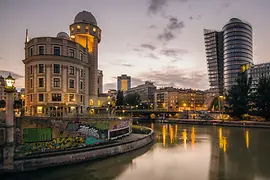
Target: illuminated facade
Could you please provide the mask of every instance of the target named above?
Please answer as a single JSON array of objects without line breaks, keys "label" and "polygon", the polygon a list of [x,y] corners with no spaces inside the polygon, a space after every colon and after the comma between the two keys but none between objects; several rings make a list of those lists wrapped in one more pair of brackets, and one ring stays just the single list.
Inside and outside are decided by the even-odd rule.
[{"label": "illuminated facade", "polygon": [[90,12],[82,11],[75,16],[74,23],[70,25],[70,36],[63,32],[58,33],[56,37],[38,37],[28,40],[28,33],[27,31],[25,46],[25,58],[23,62],[25,65],[25,114],[31,116],[53,116],[58,117],[82,114],[87,113],[91,107],[96,107],[98,102],[98,44],[101,40],[101,30],[97,25],[96,19]]},{"label": "illuminated facade", "polygon": [[131,88],[131,77],[126,75],[127,74],[122,74],[122,75],[117,77],[117,88],[118,92],[119,90],[121,91],[125,91]]},{"label": "illuminated facade", "polygon": [[146,81],[145,84],[139,85],[135,87],[129,89],[124,93],[127,94],[137,93],[139,94],[141,98],[141,102],[143,103],[152,104],[154,103],[154,96],[156,89],[156,87],[152,82]]},{"label": "illuminated facade", "polygon": [[256,91],[256,87],[258,86],[260,78],[266,77],[269,78],[270,76],[270,63],[268,62],[269,63],[265,63],[257,64],[248,69],[248,76],[252,78],[252,90],[255,91]]},{"label": "illuminated facade", "polygon": [[103,72],[100,70],[98,70],[98,95],[102,94],[103,92]]},{"label": "illuminated facade", "polygon": [[203,110],[205,109],[204,104],[206,97],[206,96],[205,92],[197,90],[187,89],[179,89],[171,87],[167,87],[159,89],[158,89],[155,94],[155,108],[158,109],[162,109],[174,111],[187,110]]}]

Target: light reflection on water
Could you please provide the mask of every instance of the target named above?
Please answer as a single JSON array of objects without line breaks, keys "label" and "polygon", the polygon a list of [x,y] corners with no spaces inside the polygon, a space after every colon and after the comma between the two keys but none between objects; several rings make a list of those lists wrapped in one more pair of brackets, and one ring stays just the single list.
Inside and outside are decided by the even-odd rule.
[{"label": "light reflection on water", "polygon": [[97,180],[107,180],[111,179],[120,180],[174,180],[178,179],[189,180],[216,180],[220,179],[237,180],[259,180],[270,179],[270,141],[267,140],[270,134],[270,130],[264,129],[254,129],[234,128],[207,126],[200,126],[168,124],[144,124],[154,129],[156,133],[156,141],[154,145],[146,147],[136,151],[102,160],[63,167],[52,168],[16,175],[6,179],[35,179],[39,176],[39,180],[47,179],[70,180],[76,179]]}]

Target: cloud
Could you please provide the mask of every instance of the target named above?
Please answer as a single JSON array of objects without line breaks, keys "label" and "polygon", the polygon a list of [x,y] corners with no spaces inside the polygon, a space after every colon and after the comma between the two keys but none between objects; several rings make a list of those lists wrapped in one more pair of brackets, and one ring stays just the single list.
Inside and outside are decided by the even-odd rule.
[{"label": "cloud", "polygon": [[160,54],[164,55],[168,57],[179,58],[179,56],[181,56],[188,53],[188,50],[184,49],[181,49],[171,48],[169,49],[164,49],[160,51]]},{"label": "cloud", "polygon": [[151,0],[149,1],[150,3],[148,7],[148,12],[149,14],[153,14],[155,15],[159,13],[164,11],[164,7],[166,7],[167,6],[169,2],[177,2],[184,3],[188,1],[189,0]]},{"label": "cloud", "polygon": [[3,57],[0,57],[0,59],[3,59]]},{"label": "cloud", "polygon": [[134,47],[133,51],[141,52],[143,50],[135,48]]},{"label": "cloud", "polygon": [[156,54],[151,53],[146,57],[149,57],[153,59],[161,59],[155,55]]},{"label": "cloud", "polygon": [[114,62],[110,62],[111,65],[118,66],[131,67],[134,65],[121,61],[123,60],[117,60]]},{"label": "cloud", "polygon": [[198,16],[191,16],[190,15],[189,20],[201,20],[202,18],[202,16],[200,15],[196,15]]},{"label": "cloud", "polygon": [[151,50],[155,50],[156,48],[157,47],[150,44],[141,44],[141,47],[146,48]]},{"label": "cloud", "polygon": [[183,21],[179,21],[178,18],[174,17],[170,17],[169,19],[169,23],[167,25],[168,30],[175,30],[184,28],[184,22]]},{"label": "cloud", "polygon": [[132,67],[134,65],[124,63],[119,65],[127,67]]},{"label": "cloud", "polygon": [[165,28],[164,28],[162,33],[160,33],[157,37],[157,39],[164,42],[165,43],[174,39],[177,37],[177,33],[180,33],[181,31],[185,26],[184,21],[180,21],[177,17],[168,16],[170,17],[165,17],[169,19],[167,24]]},{"label": "cloud", "polygon": [[155,25],[151,25],[147,27],[150,29],[156,29],[158,27]]},{"label": "cloud", "polygon": [[16,79],[20,79],[25,77],[24,76],[11,71],[1,70],[0,71],[0,75],[4,76],[2,77],[6,77],[10,74],[8,73],[11,73],[11,76]]},{"label": "cloud", "polygon": [[176,38],[176,37],[172,32],[167,29],[164,29],[162,33],[157,36],[157,39],[161,41],[167,42],[172,40]]},{"label": "cloud", "polygon": [[203,89],[207,89],[208,87],[208,81],[207,74],[203,72],[199,71],[193,71],[189,72],[182,70],[184,69],[180,69],[170,66],[160,70],[152,71],[141,74],[141,78],[145,78],[144,77],[148,80],[155,82],[155,85],[160,86],[173,86],[179,88],[186,88]]},{"label": "cloud", "polygon": [[135,77],[131,77],[132,88],[133,87],[146,83],[145,82],[143,79]]},{"label": "cloud", "polygon": [[103,85],[105,92],[109,90],[110,89],[116,89],[116,82],[109,82],[111,83],[106,83]]}]

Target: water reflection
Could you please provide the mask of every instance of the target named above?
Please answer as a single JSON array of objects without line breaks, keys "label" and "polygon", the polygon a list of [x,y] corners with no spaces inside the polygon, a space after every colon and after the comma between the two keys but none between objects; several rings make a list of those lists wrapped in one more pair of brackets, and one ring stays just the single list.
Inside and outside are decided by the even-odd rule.
[{"label": "water reflection", "polygon": [[[41,179],[63,179],[68,180],[72,179],[101,180],[113,179],[120,180],[150,180],[162,180],[166,179],[171,180],[181,179],[196,180],[259,180],[270,179],[270,173],[269,169],[270,163],[270,141],[267,140],[270,134],[270,130],[264,129],[255,129],[233,128],[209,126],[198,126],[175,124],[143,124],[154,129],[156,133],[156,141],[154,146],[148,148],[96,162],[57,168],[50,168],[50,170],[42,170],[25,174],[28,179],[35,179],[38,175]],[[11,179],[21,179],[22,175]]]}]

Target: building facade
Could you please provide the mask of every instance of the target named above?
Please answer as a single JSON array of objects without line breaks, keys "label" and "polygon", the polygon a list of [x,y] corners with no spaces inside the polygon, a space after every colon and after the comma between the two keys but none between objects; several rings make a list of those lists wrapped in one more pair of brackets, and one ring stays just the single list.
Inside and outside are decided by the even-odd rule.
[{"label": "building facade", "polygon": [[103,71],[99,70],[98,71],[98,95],[103,93]]},{"label": "building facade", "polygon": [[86,113],[89,109],[91,107],[97,106],[98,98],[98,44],[101,40],[101,30],[97,25],[96,19],[90,12],[82,11],[75,16],[74,23],[70,25],[70,36],[63,32],[58,33],[56,37],[38,37],[28,40],[28,31],[27,33],[25,45],[25,58],[23,62],[25,65],[25,115],[34,116],[57,116],[55,117],[69,116],[72,114],[77,114],[75,115]]},{"label": "building facade", "polygon": [[155,108],[158,109],[162,109],[174,111],[189,110],[203,110],[206,108],[204,103],[206,98],[206,93],[202,91],[198,90],[188,89],[179,89],[171,87],[167,87],[156,90],[155,97]]},{"label": "building facade", "polygon": [[210,85],[210,91],[217,96],[219,95],[223,95],[224,91],[226,91],[236,84],[236,80],[241,72],[242,66],[248,64],[253,65],[253,43],[252,28],[250,24],[237,18],[233,18],[223,27],[222,31],[204,30],[205,44],[207,61],[208,69],[208,73]]},{"label": "building facade", "polygon": [[136,87],[131,88],[126,91],[125,94],[131,94],[136,92],[137,93],[140,95],[142,103],[153,104],[154,104],[154,99],[155,95],[156,87],[153,83],[153,82],[146,81],[145,84],[139,85]]},{"label": "building facade", "polygon": [[270,76],[270,62],[266,63],[257,64],[253,66],[251,66],[248,70],[248,77],[251,77],[252,79],[252,88],[253,92],[256,91],[256,87],[258,86],[260,78],[266,77],[269,78]]},{"label": "building facade", "polygon": [[236,85],[236,80],[241,72],[241,67],[246,64],[253,64],[253,41],[252,28],[250,24],[241,20],[236,18],[232,18],[223,28],[224,36],[223,34],[224,42],[224,86],[225,90],[231,89],[230,88],[234,85]]},{"label": "building facade", "polygon": [[223,84],[224,86],[223,79],[223,64],[224,66],[223,57],[223,32],[221,32],[210,30],[205,29],[204,31],[204,35],[206,52],[207,65],[208,69],[208,74],[210,86],[210,91],[214,94],[220,95],[223,94]]},{"label": "building facade", "polygon": [[117,90],[120,91],[125,91],[131,88],[131,76],[127,76],[126,74],[122,74],[122,75],[117,77]]}]

